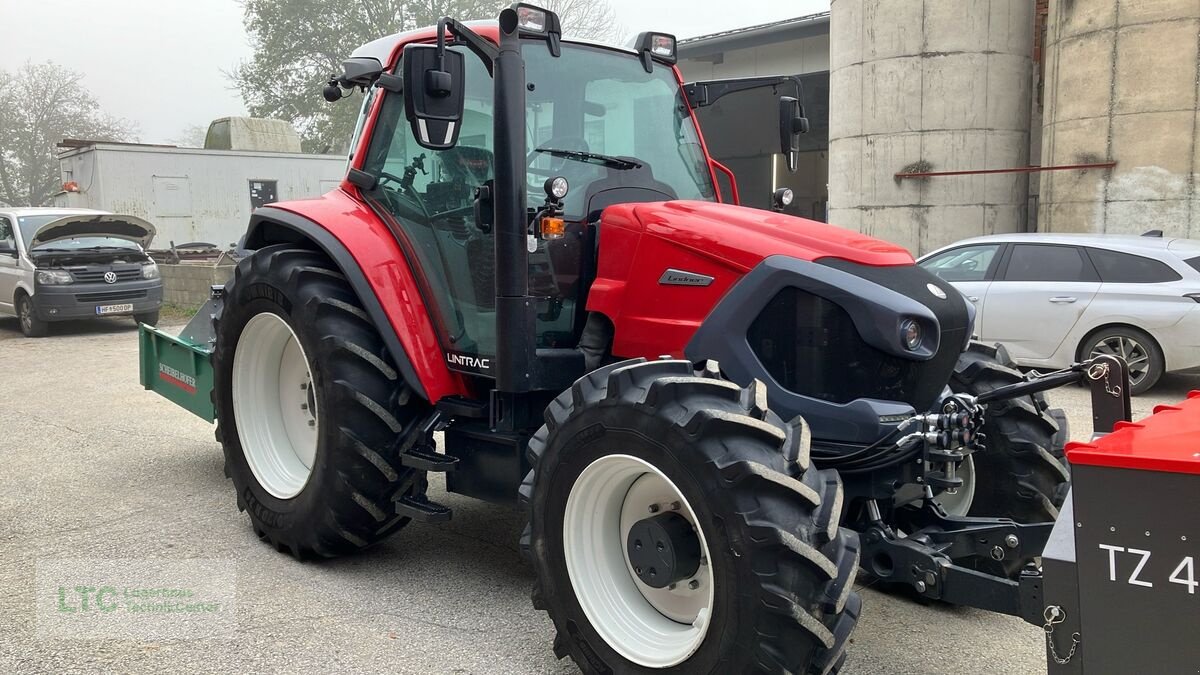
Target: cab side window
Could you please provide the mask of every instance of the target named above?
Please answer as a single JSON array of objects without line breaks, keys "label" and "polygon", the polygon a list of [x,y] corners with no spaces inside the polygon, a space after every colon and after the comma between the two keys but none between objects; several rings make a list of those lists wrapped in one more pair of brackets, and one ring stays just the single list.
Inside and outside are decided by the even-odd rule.
[{"label": "cab side window", "polygon": [[0,215],[0,252],[12,253],[16,251],[16,245],[13,225],[10,219]]}]

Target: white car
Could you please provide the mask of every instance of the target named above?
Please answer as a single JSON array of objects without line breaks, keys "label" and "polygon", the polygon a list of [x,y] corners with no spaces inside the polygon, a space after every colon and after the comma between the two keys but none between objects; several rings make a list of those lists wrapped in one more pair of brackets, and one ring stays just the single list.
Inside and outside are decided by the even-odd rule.
[{"label": "white car", "polygon": [[125,315],[151,325],[157,322],[164,289],[158,268],[145,251],[155,235],[154,227],[140,218],[82,209],[27,208],[23,209],[0,209],[0,316],[7,314],[18,316],[21,329],[28,338],[47,335],[51,321]]},{"label": "white car", "polygon": [[1142,236],[1063,234],[1006,234],[967,239],[921,257],[919,265],[954,285],[977,308],[975,335],[985,343],[1002,343],[1019,366],[1056,370],[1096,354],[1118,354],[1128,361],[1131,374],[1131,392],[1138,395],[1153,386],[1164,372],[1200,368],[1200,241],[1150,234]]}]

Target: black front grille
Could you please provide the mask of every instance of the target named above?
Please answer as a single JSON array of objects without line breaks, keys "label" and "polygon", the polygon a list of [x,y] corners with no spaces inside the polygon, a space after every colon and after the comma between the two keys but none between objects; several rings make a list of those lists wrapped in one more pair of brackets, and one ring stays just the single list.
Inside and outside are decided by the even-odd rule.
[{"label": "black front grille", "polygon": [[133,300],[145,298],[147,295],[147,290],[116,290],[118,291],[86,293],[78,294],[75,296],[78,302],[85,303],[112,302]]},{"label": "black front grille", "polygon": [[949,295],[949,301],[936,300],[924,286],[926,282],[920,268],[882,268],[864,273],[850,265],[842,265],[860,276],[879,276],[879,281],[888,280],[890,287],[916,298],[919,290],[940,306],[935,311],[942,329],[938,351],[928,361],[913,360],[887,353],[865,342],[847,311],[828,299],[795,287],[787,287],[776,294],[746,331],[749,346],[773,378],[783,387],[801,395],[839,404],[862,398],[904,402],[921,411],[927,410],[942,392],[967,337],[966,307],[951,302],[957,295]]},{"label": "black front grille", "polygon": [[111,271],[117,275],[116,281],[128,281],[140,279],[142,276],[140,265],[136,267],[116,268],[97,267],[83,268],[70,268],[70,272],[75,282],[84,283],[101,282],[105,281],[104,277],[107,272]]}]

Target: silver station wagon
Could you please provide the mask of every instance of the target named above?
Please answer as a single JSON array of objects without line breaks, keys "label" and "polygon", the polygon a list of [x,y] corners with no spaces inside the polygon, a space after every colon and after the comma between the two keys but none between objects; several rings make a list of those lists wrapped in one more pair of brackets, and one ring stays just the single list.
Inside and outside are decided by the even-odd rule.
[{"label": "silver station wagon", "polygon": [[1140,394],[1152,387],[1164,372],[1200,368],[1200,241],[1149,234],[1141,236],[1065,234],[1008,234],[966,239],[922,257],[918,264],[957,287],[977,308],[976,334],[984,343],[1003,343],[1014,360],[1022,366],[1050,369],[1061,368],[1094,354],[1115,354],[1124,357],[1130,365],[1132,394]]}]

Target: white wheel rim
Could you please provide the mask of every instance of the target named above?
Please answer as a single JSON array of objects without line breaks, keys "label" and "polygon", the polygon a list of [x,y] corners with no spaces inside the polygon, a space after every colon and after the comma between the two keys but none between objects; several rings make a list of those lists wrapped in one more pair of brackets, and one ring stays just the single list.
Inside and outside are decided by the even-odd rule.
[{"label": "white wheel rim", "polygon": [[[564,555],[571,586],[588,620],[608,645],[628,660],[646,668],[664,668],[678,665],[696,652],[706,636],[715,597],[709,551],[705,537],[688,502],[676,485],[652,464],[628,455],[609,455],[593,461],[578,477],[567,499],[563,527]],[[672,588],[655,589],[645,584],[634,573],[626,551],[629,531],[635,522],[651,515],[650,506],[678,511],[695,529],[700,541],[701,564],[695,575]]]},{"label": "white wheel rim", "polygon": [[315,458],[319,434],[317,404],[308,360],[293,330],[279,315],[265,312],[252,317],[243,329],[235,349],[232,380],[233,407],[239,439],[249,467],[261,486],[270,494],[280,499],[291,499],[301,492],[310,477]]}]

